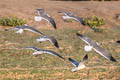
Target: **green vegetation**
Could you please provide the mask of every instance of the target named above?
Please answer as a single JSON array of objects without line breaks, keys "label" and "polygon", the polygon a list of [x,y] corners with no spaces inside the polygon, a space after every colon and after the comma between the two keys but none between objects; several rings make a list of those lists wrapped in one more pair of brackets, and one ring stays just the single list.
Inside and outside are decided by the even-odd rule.
[{"label": "green vegetation", "polygon": [[5,26],[17,26],[21,25],[26,24],[26,21],[23,19],[22,19],[15,17],[1,17],[0,20],[0,25]]},{"label": "green vegetation", "polygon": [[90,26],[95,32],[103,32],[103,30],[99,28],[97,28],[105,24],[104,19],[101,18],[96,16],[92,16],[92,17],[85,18],[83,19],[86,25]]},{"label": "green vegetation", "polygon": [[[27,31],[22,34],[17,34],[13,31],[6,32],[1,30],[0,35],[1,38],[0,43],[0,80],[29,80],[65,80],[70,79],[87,80],[91,79],[96,80],[106,79],[111,79],[115,80],[120,79],[120,56],[119,52],[120,46],[119,44],[109,43],[109,41],[111,41],[119,39],[120,35],[120,30],[117,28],[118,29],[114,29],[108,30],[102,34],[94,34],[94,32],[90,30],[89,32],[89,30],[84,34],[91,38],[99,43],[103,42],[102,47],[106,49],[116,58],[118,62],[116,63],[111,62],[105,59],[99,55],[94,52],[96,51],[92,51],[88,53],[89,57],[89,61],[86,64],[86,68],[77,72],[71,73],[71,69],[75,67],[69,62],[67,60],[68,56],[80,62],[81,58],[87,53],[84,51],[84,47],[85,43],[76,36],[76,32],[80,31],[81,33],[82,29],[78,28],[76,29],[70,28],[66,28],[54,30],[41,29],[42,32],[46,34],[54,35],[55,37],[58,41],[60,48],[56,49],[51,43],[47,42],[40,43],[35,40],[35,39],[40,37],[34,33]],[[31,50],[24,50],[23,48],[27,46],[34,46],[38,48],[48,49],[51,50],[55,51],[67,59],[64,61],[54,56],[47,54],[40,55],[36,57],[32,55],[33,51]]]}]

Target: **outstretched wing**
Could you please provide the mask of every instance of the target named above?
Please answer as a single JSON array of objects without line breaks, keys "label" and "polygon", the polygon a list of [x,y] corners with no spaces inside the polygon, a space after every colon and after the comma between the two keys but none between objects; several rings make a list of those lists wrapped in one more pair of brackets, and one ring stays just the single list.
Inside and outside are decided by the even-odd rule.
[{"label": "outstretched wing", "polygon": [[44,50],[44,53],[48,53],[49,54],[60,57],[62,59],[64,59],[62,56],[55,52],[50,50]]},{"label": "outstretched wing", "polygon": [[35,51],[39,51],[39,49],[37,49],[37,48],[33,46],[28,46],[30,47],[26,47],[23,49],[30,49]]},{"label": "outstretched wing", "polygon": [[116,62],[116,59],[112,57],[112,56],[108,51],[96,44],[96,45],[93,46],[93,49],[102,56],[107,59],[111,61]]},{"label": "outstretched wing", "polygon": [[26,26],[25,30],[28,30],[39,34],[44,35],[43,33],[36,29],[32,27]]},{"label": "outstretched wing", "polygon": [[79,22],[83,25],[85,25],[85,24],[82,18],[74,16],[71,16],[73,19]]},{"label": "outstretched wing", "polygon": [[68,58],[69,61],[76,67],[78,67],[79,63],[71,58]]},{"label": "outstretched wing", "polygon": [[20,28],[20,26],[18,26],[8,29],[4,30],[6,31],[17,30],[21,29]]},{"label": "outstretched wing", "polygon": [[50,36],[50,41],[55,47],[59,48],[59,46],[57,40],[52,36]]},{"label": "outstretched wing", "polygon": [[88,55],[86,54],[81,61],[81,63],[85,63],[88,59]]},{"label": "outstretched wing", "polygon": [[67,16],[69,16],[73,15],[73,14],[69,12],[60,11],[57,13],[61,13]]},{"label": "outstretched wing", "polygon": [[49,17],[46,15],[45,16],[44,14],[43,19],[47,20],[56,30],[56,24],[53,18]]}]

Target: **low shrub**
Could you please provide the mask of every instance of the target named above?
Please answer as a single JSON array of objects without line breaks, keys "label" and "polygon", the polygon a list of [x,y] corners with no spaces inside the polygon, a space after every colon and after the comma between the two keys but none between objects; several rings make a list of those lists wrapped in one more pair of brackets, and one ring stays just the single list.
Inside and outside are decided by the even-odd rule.
[{"label": "low shrub", "polygon": [[96,32],[102,32],[103,30],[99,28],[97,28],[105,24],[104,19],[101,18],[96,16],[90,16],[92,17],[85,18],[83,19],[84,23],[90,27]]},{"label": "low shrub", "polygon": [[21,25],[26,24],[26,20],[20,18],[14,17],[1,17],[0,20],[0,25],[5,26],[17,26]]}]

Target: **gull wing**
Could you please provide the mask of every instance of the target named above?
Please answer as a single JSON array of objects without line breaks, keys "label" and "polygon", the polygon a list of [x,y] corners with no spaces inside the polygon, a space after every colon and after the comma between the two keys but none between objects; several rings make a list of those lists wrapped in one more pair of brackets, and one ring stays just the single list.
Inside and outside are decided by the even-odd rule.
[{"label": "gull wing", "polygon": [[74,16],[70,16],[73,17],[71,18],[79,22],[83,25],[85,25],[85,24],[82,18]]},{"label": "gull wing", "polygon": [[120,43],[120,40],[117,40],[119,41],[115,41],[118,43]]},{"label": "gull wing", "polygon": [[39,49],[37,49],[37,48],[33,46],[28,46],[30,47],[26,47],[23,49],[30,49],[35,51],[39,51]]},{"label": "gull wing", "polygon": [[82,35],[78,33],[76,33],[77,36],[86,43],[91,46],[92,45],[90,45],[92,40],[88,37]]},{"label": "gull wing", "polygon": [[52,36],[48,37],[50,38],[50,42],[56,47],[59,48],[59,46],[57,40]]},{"label": "gull wing", "polygon": [[69,61],[76,67],[78,67],[79,63],[71,58],[68,58]]},{"label": "gull wing", "polygon": [[74,15],[72,13],[68,12],[61,11],[57,13],[62,13],[67,16],[69,16]]},{"label": "gull wing", "polygon": [[86,54],[81,61],[81,63],[85,63],[88,59],[88,55]]},{"label": "gull wing", "polygon": [[14,27],[9,29],[4,30],[6,31],[17,30],[18,30],[22,27],[19,26]]},{"label": "gull wing", "polygon": [[64,59],[62,56],[55,52],[50,50],[44,50],[44,53],[48,53],[49,54],[60,57],[62,59]]},{"label": "gull wing", "polygon": [[112,57],[112,56],[108,51],[96,44],[93,46],[93,49],[102,56],[107,59],[111,61],[116,62],[116,59]]},{"label": "gull wing", "polygon": [[32,27],[26,26],[25,25],[25,30],[28,30],[39,34],[44,35],[43,33],[36,29]]},{"label": "gull wing", "polygon": [[35,10],[39,11],[38,12],[38,15],[44,15],[45,14],[45,10],[40,8],[39,8]]},{"label": "gull wing", "polygon": [[56,24],[53,18],[49,17],[46,15],[42,16],[43,18],[43,19],[47,20],[56,30]]}]

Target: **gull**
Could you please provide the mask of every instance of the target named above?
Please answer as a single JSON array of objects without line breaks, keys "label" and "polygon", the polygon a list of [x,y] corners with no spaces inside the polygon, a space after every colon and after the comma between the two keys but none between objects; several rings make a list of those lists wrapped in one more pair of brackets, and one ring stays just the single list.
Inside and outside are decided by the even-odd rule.
[{"label": "gull", "polygon": [[76,67],[70,71],[74,72],[77,71],[81,69],[84,69],[86,67],[84,63],[88,60],[88,55],[86,54],[83,58],[80,63],[76,61],[71,58],[68,58],[68,60]]},{"label": "gull", "polygon": [[99,46],[99,44],[91,40],[89,37],[81,35],[82,34],[76,33],[78,37],[86,43],[89,45],[86,47],[91,49],[89,50],[85,49],[88,51],[92,51],[90,50],[93,49],[99,54],[105,58],[113,62],[116,62],[116,59],[112,57],[112,56],[108,51],[103,48]]},{"label": "gull", "polygon": [[5,31],[17,30],[16,33],[21,33],[19,34],[23,33],[24,30],[26,30],[34,32],[39,34],[44,35],[43,33],[33,27],[31,27],[26,24],[22,25],[24,26],[17,26],[13,28],[7,30]]},{"label": "gull", "polygon": [[40,15],[41,21],[42,19],[48,21],[56,30],[56,24],[53,18],[52,18],[47,14],[45,13],[44,9],[39,9],[41,8],[35,10],[39,11],[38,12],[39,17]]},{"label": "gull", "polygon": [[62,11],[57,13],[61,13],[65,15],[66,16],[62,16],[63,19],[72,19],[77,21],[83,25],[85,25],[85,24],[82,18],[76,16],[71,13]]},{"label": "gull", "polygon": [[46,36],[44,35],[42,36],[38,39],[36,39],[37,41],[41,43],[41,42],[46,41],[48,41],[52,44],[57,48],[59,48],[59,46],[57,40],[52,36]]},{"label": "gull", "polygon": [[25,47],[25,49],[30,49],[35,51],[35,52],[31,54],[35,55],[44,54],[45,53],[50,54],[56,56],[57,56],[62,59],[65,59],[57,53],[53,51],[49,50],[41,49],[39,49],[33,46],[29,46],[31,47]]}]

